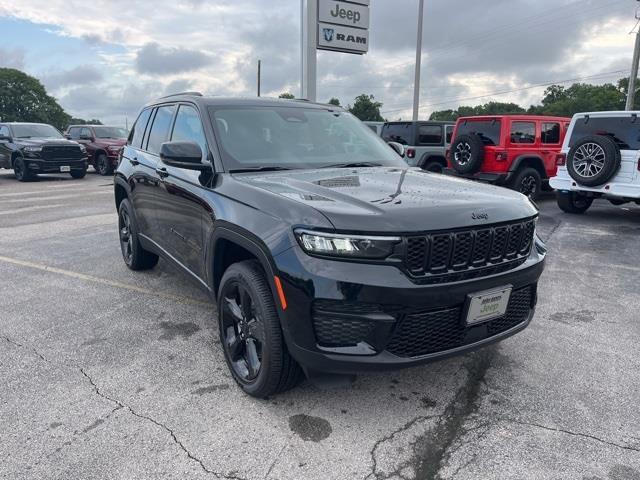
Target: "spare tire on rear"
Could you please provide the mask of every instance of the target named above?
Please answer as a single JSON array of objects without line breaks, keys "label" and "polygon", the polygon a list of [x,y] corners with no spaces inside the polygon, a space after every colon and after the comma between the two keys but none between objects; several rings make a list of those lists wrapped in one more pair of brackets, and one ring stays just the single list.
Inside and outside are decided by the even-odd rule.
[{"label": "spare tire on rear", "polygon": [[566,165],[570,176],[579,184],[592,187],[602,185],[613,177],[621,166],[621,156],[620,149],[614,140],[608,136],[598,135],[591,135],[583,138],[570,148]]},{"label": "spare tire on rear", "polygon": [[476,134],[465,134],[457,137],[451,146],[451,162],[453,167],[457,172],[465,174],[477,172],[481,167],[484,157],[484,144],[480,136]]}]

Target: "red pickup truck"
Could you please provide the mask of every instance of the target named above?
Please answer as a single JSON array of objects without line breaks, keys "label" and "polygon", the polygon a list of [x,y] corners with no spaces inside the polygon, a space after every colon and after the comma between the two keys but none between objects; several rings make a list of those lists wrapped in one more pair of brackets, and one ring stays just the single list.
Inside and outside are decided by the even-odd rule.
[{"label": "red pickup truck", "polygon": [[118,157],[122,147],[126,144],[128,133],[126,129],[120,127],[97,125],[73,125],[68,127],[65,136],[69,139],[73,140],[85,146],[89,160],[89,164],[93,166],[98,173],[102,175],[111,175],[118,164]]},{"label": "red pickup truck", "polygon": [[571,118],[562,117],[521,115],[491,115],[493,116],[462,117],[457,120],[454,130],[451,147],[447,155],[448,165],[445,173],[505,186],[536,199],[543,188],[548,189],[548,179],[556,175],[558,157]]}]

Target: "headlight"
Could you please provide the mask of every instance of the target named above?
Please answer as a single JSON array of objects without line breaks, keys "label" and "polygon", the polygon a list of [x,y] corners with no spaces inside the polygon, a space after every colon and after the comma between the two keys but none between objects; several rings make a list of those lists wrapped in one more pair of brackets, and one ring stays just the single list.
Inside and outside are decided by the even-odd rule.
[{"label": "headlight", "polygon": [[36,152],[40,152],[42,151],[42,147],[40,146],[25,146],[23,150],[27,152],[36,153]]},{"label": "headlight", "polygon": [[351,235],[335,234],[302,230],[296,230],[295,233],[300,244],[305,251],[311,254],[360,258],[380,259],[385,258],[391,254],[395,245],[402,240],[398,237],[382,237]]}]

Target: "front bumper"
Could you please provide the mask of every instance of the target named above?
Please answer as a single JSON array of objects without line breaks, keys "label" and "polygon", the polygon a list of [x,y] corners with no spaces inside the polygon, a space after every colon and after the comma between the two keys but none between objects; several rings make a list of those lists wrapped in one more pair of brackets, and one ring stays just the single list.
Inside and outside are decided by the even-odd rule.
[{"label": "front bumper", "polygon": [[[469,351],[500,340],[523,330],[530,322],[535,309],[537,282],[544,268],[545,252],[534,247],[526,262],[512,270],[487,277],[445,284],[423,285],[415,283],[396,267],[320,259],[309,256],[296,246],[277,256],[276,261],[288,305],[287,309],[280,312],[285,337],[289,351],[300,364],[308,370],[335,373],[355,373],[363,371],[409,367]],[[470,327],[464,326],[464,307],[468,294],[505,286],[513,286],[512,301],[518,296],[517,318],[512,315],[511,302],[506,317]],[[338,344],[345,338],[354,339],[348,344]]]},{"label": "front bumper", "polygon": [[507,183],[510,177],[509,173],[502,173],[480,172],[475,173],[465,174],[460,173],[454,169],[450,168],[445,168],[443,172],[448,175],[450,175],[462,178],[481,181],[497,185],[503,185]]},{"label": "front bumper", "polygon": [[64,167],[68,166],[72,170],[86,170],[88,163],[87,158],[68,160],[63,159],[51,160],[44,160],[42,159],[25,157],[24,160],[26,166],[32,173],[60,173],[60,167]]}]

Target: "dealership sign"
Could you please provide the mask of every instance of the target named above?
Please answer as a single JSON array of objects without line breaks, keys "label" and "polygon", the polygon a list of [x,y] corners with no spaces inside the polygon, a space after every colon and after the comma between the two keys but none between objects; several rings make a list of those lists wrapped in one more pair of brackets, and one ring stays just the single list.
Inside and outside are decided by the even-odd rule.
[{"label": "dealership sign", "polygon": [[369,39],[368,31],[369,25],[369,0],[344,1],[334,0],[318,0],[317,49],[359,54],[363,54],[368,51]]}]

